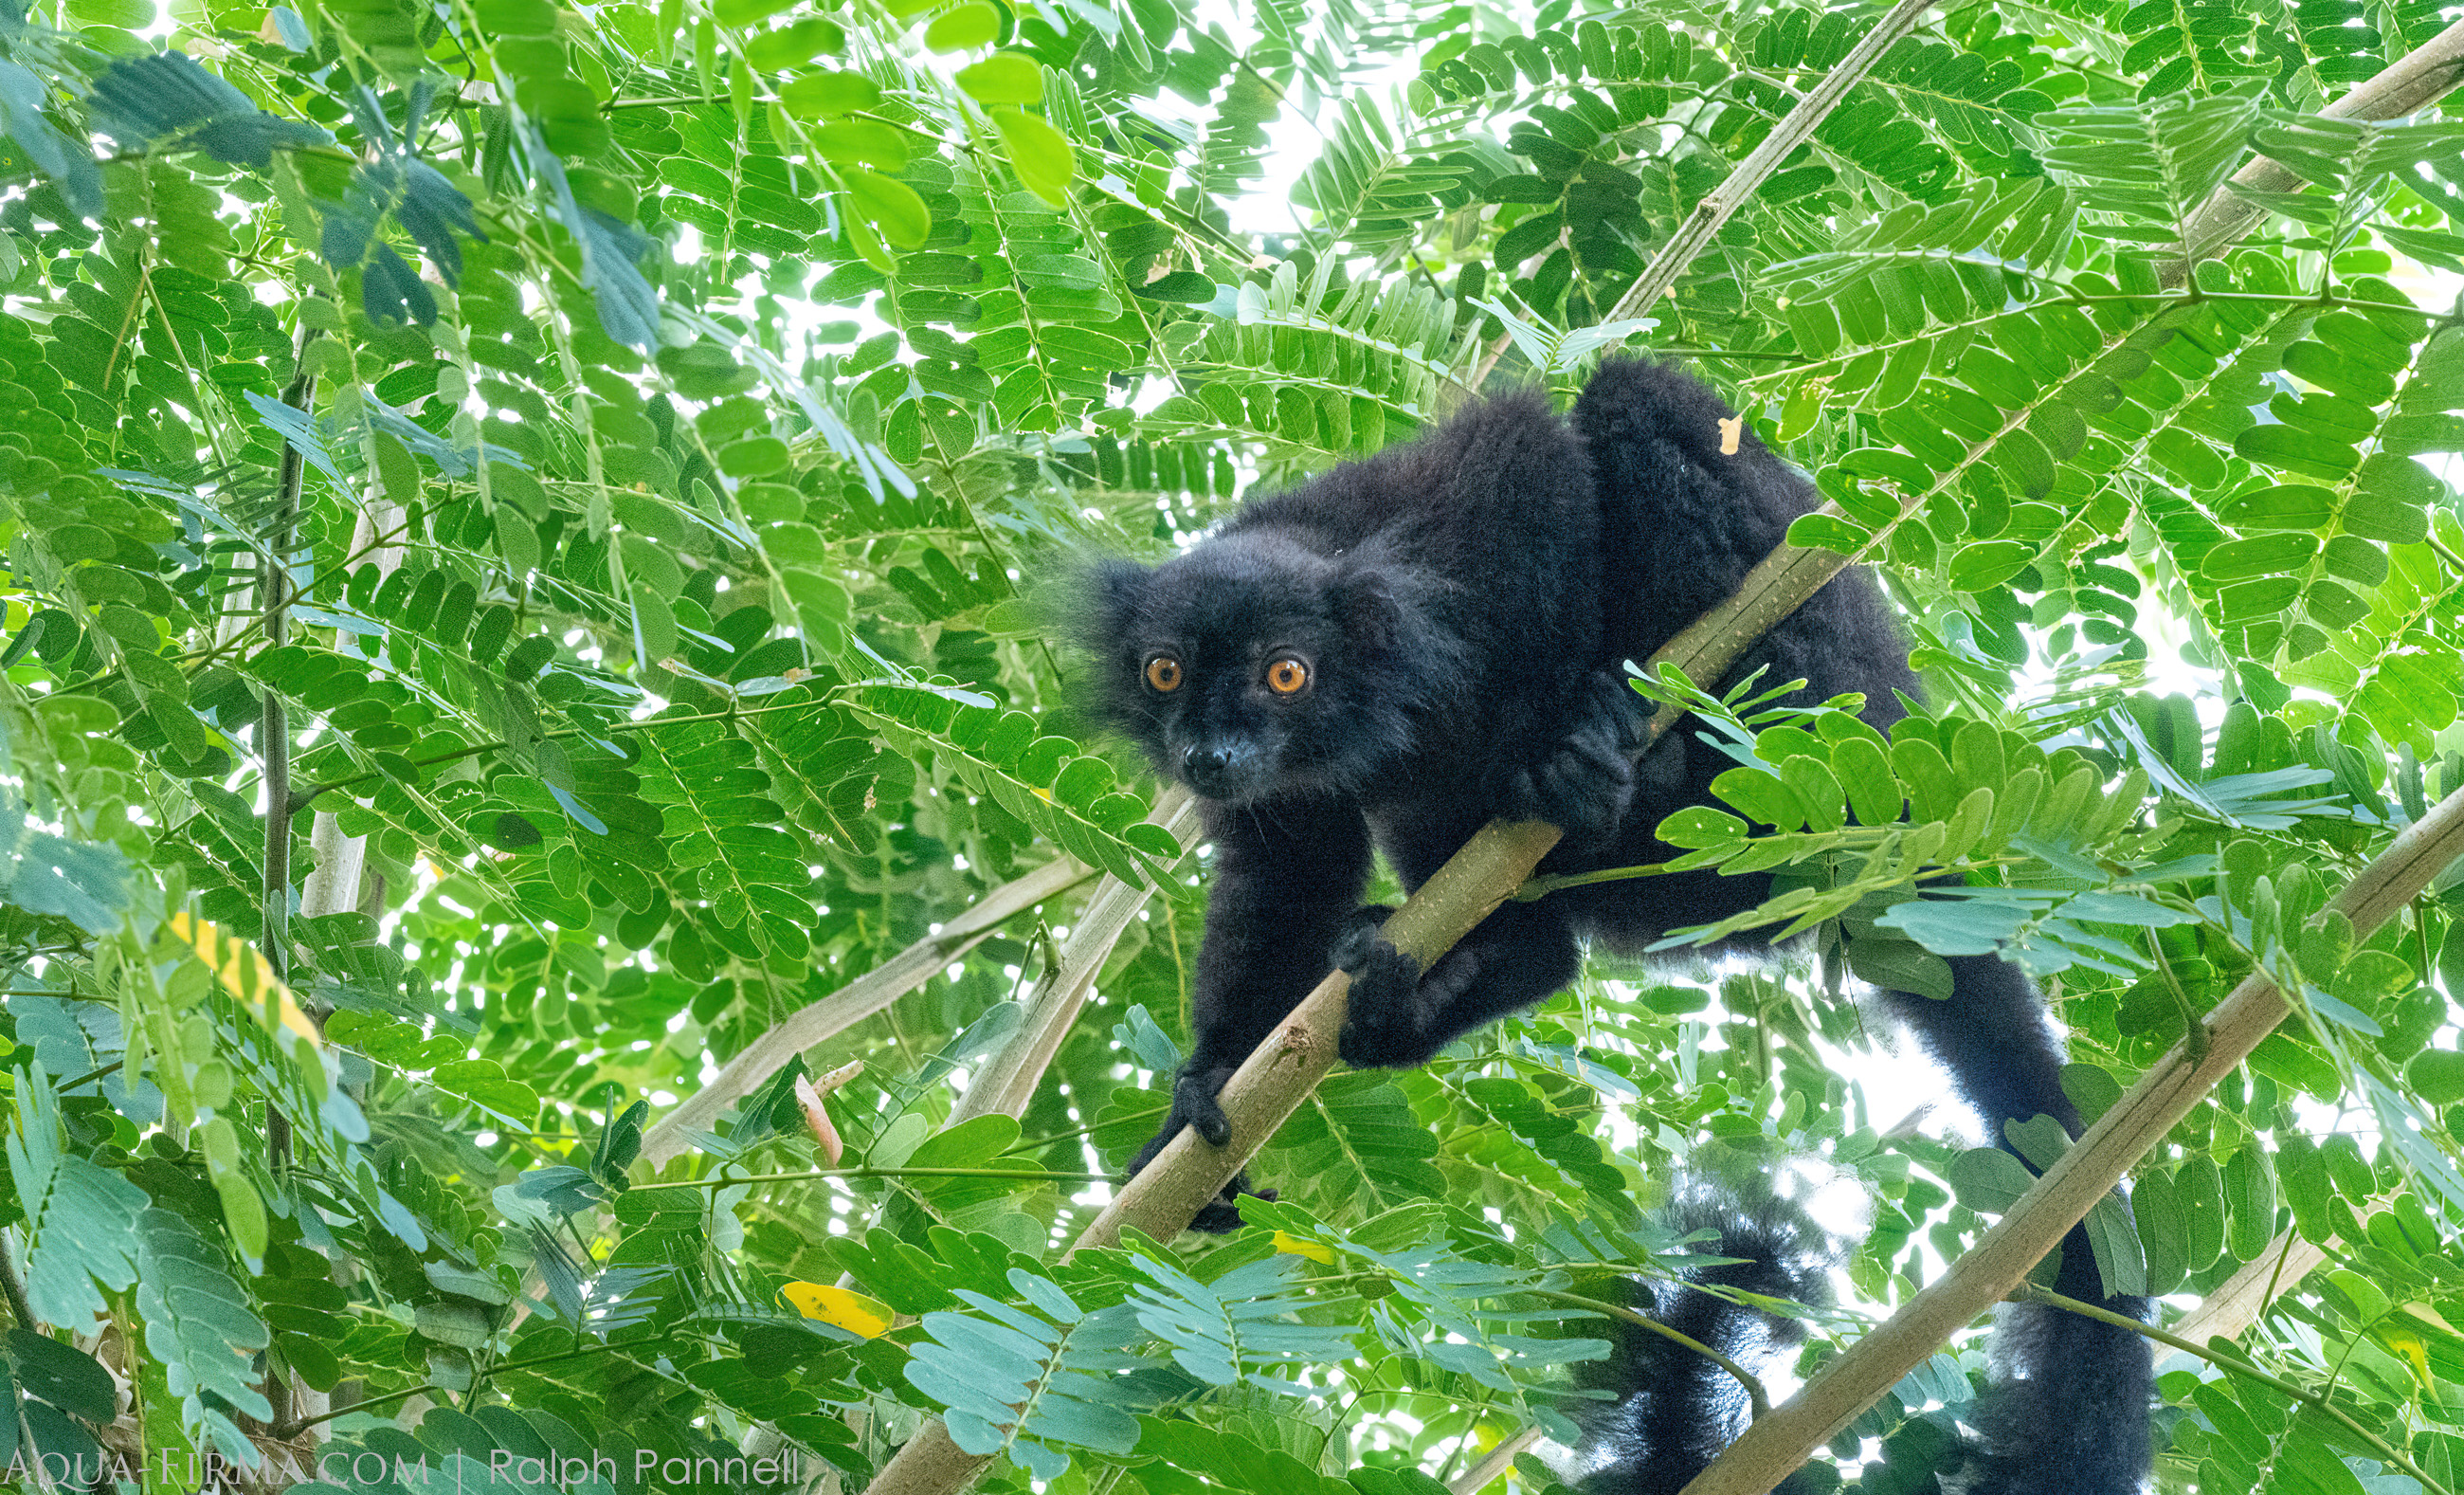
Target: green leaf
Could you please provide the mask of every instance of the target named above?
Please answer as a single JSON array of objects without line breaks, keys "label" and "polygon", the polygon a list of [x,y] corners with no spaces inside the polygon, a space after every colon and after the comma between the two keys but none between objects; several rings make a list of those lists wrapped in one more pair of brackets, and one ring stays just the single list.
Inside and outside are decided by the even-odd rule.
[{"label": "green leaf", "polygon": [[1041,104],[1044,99],[1043,68],[1032,58],[1019,53],[999,53],[957,72],[956,80],[963,92],[984,106]]},{"label": "green leaf", "polygon": [[907,138],[891,126],[873,120],[833,122],[811,133],[815,148],[824,159],[838,163],[869,166],[891,173],[904,169],[908,161]]},{"label": "green leaf", "polygon": [[252,1442],[222,1410],[225,1405],[262,1421],[273,1417],[273,1408],[257,1386],[250,1359],[272,1342],[267,1326],[251,1307],[249,1294],[231,1275],[221,1249],[208,1242],[183,1217],[158,1208],[145,1210],[136,1220],[141,1238],[137,1305],[145,1326],[145,1349],[168,1370],[167,1386],[180,1400],[183,1426],[194,1439],[209,1441],[228,1459],[247,1466],[257,1459]]},{"label": "green leaf", "polygon": [[2147,1290],[2147,1261],[2128,1210],[2120,1197],[2108,1194],[2093,1206],[2083,1223],[2106,1295],[2144,1295]]},{"label": "green leaf", "polygon": [[2336,494],[2332,489],[2307,484],[2282,484],[2236,496],[2219,504],[2216,511],[2219,521],[2246,529],[2317,530],[2325,526],[2336,515]]},{"label": "green leaf", "polygon": [[982,1316],[942,1312],[925,1314],[921,1328],[930,1338],[913,1346],[903,1375],[916,1390],[945,1407],[945,1424],[954,1443],[973,1455],[1004,1453],[1041,1479],[1055,1479],[1068,1468],[1068,1457],[1054,1444],[1119,1455],[1137,1445],[1138,1422],[1105,1395],[1106,1380],[1087,1372],[1113,1369],[1120,1351],[1140,1336],[1136,1321],[1128,1304],[1087,1313],[1054,1283],[1037,1279],[1035,1297],[1067,1305],[1071,1321],[1059,1327],[976,1294],[966,1294]]},{"label": "green leaf", "polygon": [[2035,558],[2035,547],[2012,541],[1984,541],[1964,546],[1950,560],[1947,579],[1954,589],[1965,591],[1982,591],[2000,585],[2026,568]]},{"label": "green leaf", "polygon": [[149,1202],[146,1194],[84,1156],[64,1149],[54,1091],[42,1071],[17,1071],[18,1116],[6,1140],[6,1156],[32,1244],[24,1269],[27,1301],[40,1320],[54,1324],[82,1324],[107,1311],[99,1288],[122,1292],[136,1280],[132,1251],[136,1217]]},{"label": "green leaf", "polygon": [[752,25],[791,7],[793,0],[715,0],[712,11],[713,18],[721,26],[738,28]]},{"label": "green leaf", "polygon": [[2130,1202],[2145,1261],[2148,1293],[2160,1295],[2176,1290],[2185,1279],[2187,1269],[2185,1238],[2189,1223],[2172,1177],[2167,1172],[2153,1171],[2140,1177],[2131,1190]]},{"label": "green leaf", "polygon": [[2035,1182],[2034,1175],[2015,1158],[1997,1148],[1969,1149],[1953,1158],[1945,1175],[1962,1204],[1981,1214],[1995,1215],[2005,1214]]},{"label": "green leaf", "polygon": [[915,191],[899,181],[858,167],[846,168],[842,173],[854,205],[891,245],[911,249],[923,243],[931,229],[931,213]]},{"label": "green leaf", "polygon": [[1763,770],[1740,768],[1727,770],[1711,781],[1713,792],[1752,819],[1784,831],[1801,828],[1807,821],[1807,810],[1793,790],[1779,778]]},{"label": "green leaf", "polygon": [[2266,1249],[2276,1230],[2277,1206],[2277,1184],[2273,1164],[2265,1150],[2254,1144],[2239,1149],[2223,1168],[2224,1193],[2230,1208],[2229,1245],[2233,1257],[2244,1261],[2255,1261]]},{"label": "green leaf", "polygon": [[20,1389],[89,1422],[107,1425],[116,1416],[118,1404],[116,1388],[110,1372],[89,1355],[69,1346],[19,1327],[8,1330],[4,1347],[8,1368]]},{"label": "green leaf", "polygon": [[1045,120],[1013,109],[994,109],[991,114],[1007,152],[1023,183],[1040,197],[1060,207],[1068,201],[1068,187],[1075,173],[1075,156],[1067,139]]},{"label": "green leaf", "polygon": [[[746,62],[760,72],[779,72],[803,64],[822,53],[838,54],[844,51],[847,40],[840,24],[819,16],[799,20],[782,29],[759,34],[746,41],[744,52]],[[781,89],[781,100],[790,111],[804,117],[823,116],[870,106],[869,102],[852,103],[837,108],[799,107],[787,100],[787,93],[807,80],[799,78]],[[864,82],[868,81],[853,74],[828,74],[817,76]],[[861,90],[850,90],[849,97],[859,97]]]},{"label": "green leaf", "polygon": [[1816,513],[1802,516],[1793,521],[1787,534],[1788,544],[1805,548],[1825,549],[1851,555],[1859,553],[1873,539],[1872,532],[1837,516]]},{"label": "green leaf", "polygon": [[2464,1101],[2464,1052],[2450,1050],[2428,1050],[2416,1056],[2405,1066],[2405,1079],[2413,1091],[2424,1101],[2435,1105],[2451,1105]]},{"label": "green leaf", "polygon": [[2313,537],[2301,534],[2276,534],[2221,545],[2200,559],[2199,568],[2203,574],[2221,582],[2256,576],[2288,574],[2307,565],[2318,553],[2319,542]]},{"label": "green leaf", "polygon": [[1955,989],[1947,962],[1912,941],[1871,935],[1860,935],[1849,941],[1845,953],[1849,967],[1857,976],[1882,990],[1909,993],[1936,1000],[1951,1000]]},{"label": "green leaf", "polygon": [[790,114],[803,119],[829,119],[878,106],[881,100],[880,88],[869,79],[857,73],[826,71],[801,76],[784,84],[779,91],[779,103]]},{"label": "green leaf", "polygon": [[732,477],[746,478],[762,477],[781,471],[788,465],[789,454],[785,442],[774,436],[762,435],[731,443],[717,454],[718,468]]},{"label": "green leaf", "polygon": [[1744,840],[1749,829],[1746,822],[1707,806],[1692,806],[1670,814],[1655,829],[1655,837],[1683,848],[1697,849],[1727,845]]},{"label": "green leaf", "polygon": [[925,43],[931,50],[943,53],[961,51],[989,45],[998,39],[1001,32],[1001,15],[997,8],[983,0],[969,0],[935,18],[925,30]]}]

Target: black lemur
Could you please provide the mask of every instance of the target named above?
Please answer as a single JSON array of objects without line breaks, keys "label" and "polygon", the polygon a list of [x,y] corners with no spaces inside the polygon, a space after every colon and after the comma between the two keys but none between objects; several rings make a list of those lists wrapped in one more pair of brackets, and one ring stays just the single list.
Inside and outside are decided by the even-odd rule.
[{"label": "black lemur", "polygon": [[[1216,856],[1194,995],[1194,1052],[1174,1083],[1172,1113],[1133,1171],[1186,1125],[1219,1146],[1229,1136],[1216,1095],[1231,1073],[1331,967],[1353,975],[1340,1057],[1358,1066],[1417,1066],[1469,1030],[1553,994],[1576,976],[1580,938],[1637,954],[1670,928],[1715,921],[1765,899],[1769,878],[1700,872],[1592,884],[1501,907],[1424,972],[1379,933],[1386,908],[1360,908],[1375,844],[1414,890],[1489,819],[1550,821],[1568,833],[1540,869],[1559,874],[1670,859],[1653,830],[1672,811],[1702,802],[1729,760],[1681,728],[1631,762],[1643,709],[1621,676],[1737,588],[1815,500],[1809,482],[1745,430],[1723,451],[1727,404],[1692,376],[1640,360],[1606,362],[1562,420],[1536,392],[1487,399],[1425,435],[1248,503],[1207,539],[1156,569],[1111,561],[1095,569],[1083,620],[1104,715],[1197,793]],[[2145,1469],[2149,1354],[2130,1332],[2035,1306],[2005,1328],[2007,1377],[1991,1407],[1971,1495],[2123,1495]],[[2057,1082],[2063,1048],[2022,973],[1996,957],[1953,957],[1954,996],[1885,995],[1991,1128],[2047,1112],[2077,1135],[2080,1120]],[[1769,632],[1728,673],[1809,681],[1801,701],[1861,691],[1866,723],[1886,730],[1918,689],[1900,633],[1870,576],[1850,570]],[[2082,1230],[2066,1239],[2058,1290],[2105,1300]],[[1195,1223],[1218,1231],[1237,1226],[1237,1178]],[[1610,1482],[1617,1495],[1661,1485]]]},{"label": "black lemur", "polygon": [[[1625,1279],[1612,1290],[1620,1303],[1729,1357],[1759,1377],[1807,1337],[1804,1322],[1746,1306],[1686,1284],[1708,1283],[1819,1308],[1831,1304],[1829,1271],[1837,1257],[1832,1242],[1798,1205],[1778,1197],[1758,1180],[1738,1179],[1739,1189],[1693,1177],[1683,1181],[1657,1216],[1681,1238],[1708,1230],[1711,1239],[1686,1247],[1694,1255],[1729,1260],[1688,1272],[1684,1283]],[[1688,1347],[1624,1321],[1577,1323],[1574,1332],[1610,1338],[1610,1357],[1573,1366],[1578,1388],[1612,1393],[1610,1400],[1572,1399],[1563,1409],[1583,1431],[1578,1475],[1584,1495],[1675,1495],[1740,1433],[1750,1410],[1749,1395],[1737,1380]],[[1816,1488],[1810,1467],[1779,1485],[1776,1495],[1800,1495]]]}]

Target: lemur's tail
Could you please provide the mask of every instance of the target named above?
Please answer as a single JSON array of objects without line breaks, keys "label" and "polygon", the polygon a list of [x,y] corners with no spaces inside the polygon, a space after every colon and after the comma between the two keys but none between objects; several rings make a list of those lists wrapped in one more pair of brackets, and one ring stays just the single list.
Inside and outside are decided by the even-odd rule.
[{"label": "lemur's tail", "polygon": [[[1578,1368],[1577,1385],[1615,1394],[1617,1400],[1578,1402],[1569,1409],[1587,1433],[1592,1467],[1580,1486],[1585,1495],[1675,1495],[1721,1452],[1744,1426],[1749,1404],[1745,1391],[1727,1371],[1690,1348],[1624,1321],[1613,1321],[1606,1331],[1614,1347],[1611,1357]],[[1661,1214],[1679,1232],[1717,1231],[1717,1241],[1691,1248],[1702,1255],[1736,1259],[1689,1273],[1690,1281],[1817,1306],[1830,1303],[1831,1242],[1800,1208],[1770,1196],[1749,1200],[1729,1191],[1691,1184]],[[1756,1372],[1804,1340],[1801,1321],[1731,1303],[1685,1284],[1626,1281],[1625,1305]]]}]

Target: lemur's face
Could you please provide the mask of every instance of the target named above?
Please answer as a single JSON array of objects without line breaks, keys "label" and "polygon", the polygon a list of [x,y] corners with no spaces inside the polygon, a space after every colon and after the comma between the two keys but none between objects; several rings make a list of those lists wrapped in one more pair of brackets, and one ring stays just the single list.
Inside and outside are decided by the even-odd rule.
[{"label": "lemur's face", "polygon": [[1397,705],[1390,678],[1400,614],[1379,577],[1271,535],[1236,534],[1212,540],[1155,569],[1118,563],[1102,570],[1093,637],[1104,714],[1139,743],[1159,770],[1210,799],[1238,804],[1354,789],[1406,743],[1396,741]]}]

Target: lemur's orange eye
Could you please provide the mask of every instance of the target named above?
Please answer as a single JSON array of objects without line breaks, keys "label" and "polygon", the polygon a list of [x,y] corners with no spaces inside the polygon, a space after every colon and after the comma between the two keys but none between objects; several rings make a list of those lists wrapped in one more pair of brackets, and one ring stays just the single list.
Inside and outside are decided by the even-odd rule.
[{"label": "lemur's orange eye", "polygon": [[1150,659],[1145,666],[1144,677],[1149,686],[1159,693],[1172,693],[1182,683],[1183,672],[1179,660],[1169,655],[1157,655]]},{"label": "lemur's orange eye", "polygon": [[1309,674],[1307,665],[1297,658],[1286,658],[1277,659],[1270,664],[1266,676],[1266,681],[1271,690],[1280,695],[1289,696],[1300,691],[1309,683]]}]

